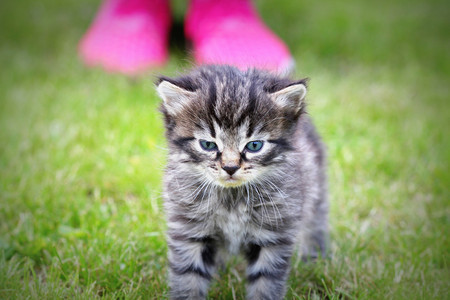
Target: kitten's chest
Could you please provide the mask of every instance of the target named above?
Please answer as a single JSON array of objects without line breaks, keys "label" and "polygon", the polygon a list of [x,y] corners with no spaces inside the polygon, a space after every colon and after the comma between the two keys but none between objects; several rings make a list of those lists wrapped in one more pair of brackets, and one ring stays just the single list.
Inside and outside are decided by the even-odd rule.
[{"label": "kitten's chest", "polygon": [[223,237],[226,245],[231,253],[236,254],[238,253],[241,246],[245,241],[246,236],[249,223],[251,220],[248,210],[248,208],[242,203],[237,205],[237,207],[231,209],[224,207],[219,207],[214,213],[214,220],[216,229]]}]

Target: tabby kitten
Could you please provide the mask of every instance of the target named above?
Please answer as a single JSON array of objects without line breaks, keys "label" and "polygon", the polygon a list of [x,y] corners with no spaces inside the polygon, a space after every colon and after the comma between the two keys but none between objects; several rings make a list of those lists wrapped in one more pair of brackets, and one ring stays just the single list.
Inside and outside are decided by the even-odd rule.
[{"label": "tabby kitten", "polygon": [[242,253],[247,261],[247,299],[283,299],[285,292],[291,257],[299,249],[304,257],[315,257],[324,252],[327,232],[327,206],[324,152],[322,144],[305,110],[304,98],[306,91],[305,80],[293,81],[256,70],[243,71],[227,66],[209,66],[197,69],[185,76],[159,79],[157,90],[163,101],[161,108],[164,115],[167,139],[169,144],[168,162],[164,178],[164,198],[168,224],[169,270],[170,299],[204,299],[211,279],[219,264],[224,262],[228,253],[235,254]]}]

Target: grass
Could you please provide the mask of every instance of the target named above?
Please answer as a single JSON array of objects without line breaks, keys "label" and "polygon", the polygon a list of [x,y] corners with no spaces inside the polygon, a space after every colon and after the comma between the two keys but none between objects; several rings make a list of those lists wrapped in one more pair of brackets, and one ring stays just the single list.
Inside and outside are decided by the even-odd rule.
[{"label": "grass", "polygon": [[[161,177],[165,157],[163,129],[151,76],[135,80],[84,68],[76,58],[76,45],[95,13],[97,1],[22,1],[0,2],[0,209],[0,299],[53,299],[57,298],[90,299],[154,299],[167,298],[165,224],[161,203]],[[447,1],[381,1],[373,2],[352,0],[336,2],[327,0],[313,2],[299,1],[257,1],[258,7],[265,20],[288,44],[297,62],[297,77],[310,76],[310,111],[328,147],[330,192],[331,258],[312,265],[295,264],[290,278],[287,299],[445,299],[449,296],[450,147],[448,136],[450,117],[448,106],[450,70],[450,36],[449,7]],[[210,291],[210,299],[243,299],[245,292],[242,264],[239,260],[217,278]],[[179,44],[172,49],[172,58],[162,73],[170,75],[187,68],[191,59]],[[175,7],[177,20],[181,20],[184,3],[177,0]]]}]

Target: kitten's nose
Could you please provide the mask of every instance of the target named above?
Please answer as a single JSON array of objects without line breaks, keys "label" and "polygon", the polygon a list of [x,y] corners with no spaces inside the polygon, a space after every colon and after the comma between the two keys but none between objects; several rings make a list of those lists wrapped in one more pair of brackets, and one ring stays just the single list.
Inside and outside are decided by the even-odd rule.
[{"label": "kitten's nose", "polygon": [[226,166],[222,166],[223,171],[224,169],[231,177],[240,167],[237,165],[224,165]]}]

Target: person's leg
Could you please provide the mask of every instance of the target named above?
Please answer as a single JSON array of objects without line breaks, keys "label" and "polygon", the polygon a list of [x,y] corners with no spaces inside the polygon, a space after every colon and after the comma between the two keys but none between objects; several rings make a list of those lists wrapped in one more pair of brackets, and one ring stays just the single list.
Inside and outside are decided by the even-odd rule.
[{"label": "person's leg", "polygon": [[191,0],[185,23],[186,36],[193,42],[194,58],[198,64],[231,64],[243,69],[255,67],[283,73],[289,72],[294,67],[294,62],[286,45],[263,23],[250,0]]},{"label": "person's leg", "polygon": [[169,0],[105,0],[99,10],[95,19],[81,41],[79,47],[79,54],[84,63],[90,66],[100,66],[109,71],[133,75],[152,67],[162,66],[166,61],[168,53],[167,46],[171,19]]}]

